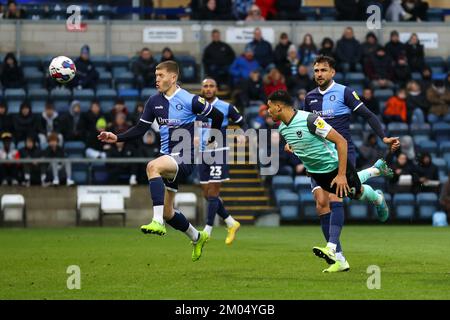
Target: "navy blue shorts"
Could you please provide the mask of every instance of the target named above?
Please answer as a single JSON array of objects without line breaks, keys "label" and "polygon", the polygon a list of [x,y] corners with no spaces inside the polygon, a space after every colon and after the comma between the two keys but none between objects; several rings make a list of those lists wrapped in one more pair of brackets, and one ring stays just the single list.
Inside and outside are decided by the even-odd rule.
[{"label": "navy blue shorts", "polygon": [[199,167],[199,173],[200,183],[203,184],[218,182],[229,180],[229,167],[226,160],[228,156],[228,150],[222,150],[220,151],[215,151],[211,152],[211,157],[215,157],[213,158],[218,160],[211,163],[211,164],[207,163],[203,160]]},{"label": "navy blue shorts", "polygon": [[[348,150],[348,160],[355,168],[356,164],[356,152],[353,148],[353,150]],[[317,182],[315,181],[313,177],[311,177],[311,189],[314,194],[314,192],[316,189],[321,188]]]},{"label": "navy blue shorts", "polygon": [[180,180],[182,182],[186,180],[192,173],[194,171],[195,165],[193,161],[189,164],[182,163],[178,163],[182,161],[180,161],[179,157],[175,156],[171,156],[177,164],[178,168],[177,172],[175,176],[172,180],[164,178],[163,177],[163,181],[167,189],[174,192],[178,192],[179,184]]}]

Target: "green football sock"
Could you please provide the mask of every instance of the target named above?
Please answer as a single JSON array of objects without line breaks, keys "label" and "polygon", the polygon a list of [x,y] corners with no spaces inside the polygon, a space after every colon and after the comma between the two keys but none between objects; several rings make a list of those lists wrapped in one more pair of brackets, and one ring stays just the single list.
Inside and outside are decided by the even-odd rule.
[{"label": "green football sock", "polygon": [[364,184],[363,185],[363,193],[360,199],[358,200],[367,201],[376,205],[380,205],[382,201],[382,199],[381,195],[374,191],[372,187],[368,185]]}]

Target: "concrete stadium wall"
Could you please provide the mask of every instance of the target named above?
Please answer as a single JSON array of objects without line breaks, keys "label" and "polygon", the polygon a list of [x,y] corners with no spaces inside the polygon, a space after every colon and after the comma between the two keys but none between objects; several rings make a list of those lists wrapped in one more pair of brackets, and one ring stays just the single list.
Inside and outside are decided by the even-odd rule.
[{"label": "concrete stadium wall", "polygon": [[[176,52],[189,53],[199,61],[204,47],[210,42],[210,33],[213,28],[221,29],[224,40],[226,30],[231,27],[254,27],[258,26],[273,28],[275,35],[274,46],[282,32],[287,32],[296,44],[300,43],[306,33],[311,33],[318,45],[323,38],[327,36],[337,41],[341,36],[344,28],[351,24],[355,31],[356,37],[362,41],[365,35],[369,31],[364,23],[356,22],[349,23],[343,22],[301,22],[297,23],[273,22],[262,24],[249,24],[241,22],[205,22],[199,23],[191,21],[113,21],[109,22],[87,21],[87,32],[67,32],[65,22],[58,21],[20,21],[18,25],[9,21],[0,21],[0,53],[17,50],[21,55],[60,55],[77,56],[82,45],[89,44],[93,55],[119,55],[134,56],[144,45],[149,47],[155,52],[159,54],[164,47],[169,46]],[[438,33],[439,41],[437,49],[426,49],[426,54],[430,56],[450,56],[450,23],[425,23],[421,24],[411,23],[384,24],[382,29],[374,30],[383,44],[388,40],[390,31],[394,29],[403,32],[433,32]],[[180,27],[183,31],[183,43],[143,43],[143,29],[150,26],[165,27]],[[243,50],[244,44],[231,44],[238,54]],[[20,39],[17,44],[15,38]]]}]

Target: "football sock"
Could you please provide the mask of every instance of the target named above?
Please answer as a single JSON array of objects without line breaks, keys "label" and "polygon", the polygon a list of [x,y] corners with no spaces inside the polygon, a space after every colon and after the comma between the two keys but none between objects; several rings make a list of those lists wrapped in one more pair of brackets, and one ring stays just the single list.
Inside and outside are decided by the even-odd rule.
[{"label": "football sock", "polygon": [[206,226],[205,224],[204,231],[205,231],[207,232],[210,237],[212,232],[213,226],[207,225]]},{"label": "football sock", "polygon": [[236,222],[236,220],[230,215],[224,220],[228,228],[232,227]]},{"label": "football sock", "polygon": [[338,261],[345,262],[346,260],[346,259],[342,252],[336,252],[336,258]]},{"label": "football sock", "polygon": [[[328,244],[335,244],[334,251],[341,252],[342,250],[339,239],[343,227],[344,221],[344,213],[343,202],[330,202],[331,213],[330,218],[330,222],[329,237]],[[332,246],[326,245],[328,246],[332,248]]]},{"label": "football sock", "polygon": [[183,214],[179,211],[175,211],[173,216],[172,219],[168,220],[167,219],[167,223],[175,229],[185,233],[193,242],[197,241],[199,236],[199,232],[191,225]]},{"label": "football sock", "polygon": [[380,205],[382,202],[382,196],[375,191],[373,189],[371,186],[364,184],[363,187],[363,193],[360,199],[358,200],[367,201],[375,205]]},{"label": "football sock", "polygon": [[218,211],[220,201],[218,197],[208,197],[208,210],[206,222],[207,225],[212,226],[214,225],[214,222],[215,216]]},{"label": "football sock", "polygon": [[361,183],[365,183],[366,181],[372,177],[376,177],[380,175],[380,173],[379,169],[371,167],[360,171],[357,173]]},{"label": "football sock", "polygon": [[163,213],[164,203],[164,199],[165,187],[163,181],[161,177],[157,177],[155,178],[149,179],[149,188],[151,196],[153,203],[153,220],[154,220],[162,224],[164,224]]},{"label": "football sock", "polygon": [[[223,204],[223,200],[219,197],[219,205],[218,210],[217,212],[220,217],[225,220],[229,217],[229,215],[225,208]],[[233,220],[234,222],[234,219]]]},{"label": "football sock", "polygon": [[328,242],[329,238],[330,220],[331,212],[325,214],[323,214],[319,216],[322,230],[324,236],[326,241]]}]

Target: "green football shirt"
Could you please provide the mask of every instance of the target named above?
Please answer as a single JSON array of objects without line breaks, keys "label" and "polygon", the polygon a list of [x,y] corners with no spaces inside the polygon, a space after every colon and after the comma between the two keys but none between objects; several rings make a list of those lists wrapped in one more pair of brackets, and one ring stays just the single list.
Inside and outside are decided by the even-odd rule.
[{"label": "green football shirt", "polygon": [[325,139],[332,127],[328,124],[320,117],[312,113],[298,110],[294,116],[288,124],[281,123],[279,127],[279,131],[286,141],[291,147],[296,155],[303,163],[308,172],[315,173],[327,173],[335,170],[338,166],[338,155],[334,143]]}]

